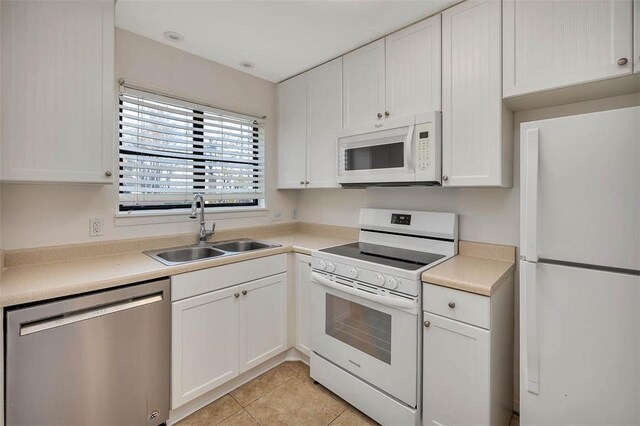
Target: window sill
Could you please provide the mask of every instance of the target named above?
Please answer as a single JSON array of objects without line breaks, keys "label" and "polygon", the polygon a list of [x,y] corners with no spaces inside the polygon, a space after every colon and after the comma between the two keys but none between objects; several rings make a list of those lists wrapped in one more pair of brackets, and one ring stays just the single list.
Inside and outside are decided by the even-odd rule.
[{"label": "window sill", "polygon": [[[170,211],[145,211],[117,212],[115,215],[115,226],[123,226],[189,222],[194,220],[189,217],[190,213],[190,209],[178,209]],[[258,217],[264,217],[269,215],[269,210],[264,207],[233,207],[215,211],[209,210],[205,210],[205,219],[210,220],[232,219]]]}]

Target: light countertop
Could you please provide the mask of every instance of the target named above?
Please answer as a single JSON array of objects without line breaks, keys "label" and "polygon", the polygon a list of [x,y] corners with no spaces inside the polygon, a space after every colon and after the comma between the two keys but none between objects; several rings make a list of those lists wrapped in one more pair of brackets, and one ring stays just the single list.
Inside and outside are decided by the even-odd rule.
[{"label": "light countertop", "polygon": [[504,278],[515,270],[515,247],[460,241],[459,248],[459,254],[449,260],[423,272],[422,277],[422,282],[434,284],[486,296],[490,296],[505,282]]},{"label": "light countertop", "polygon": [[257,258],[295,251],[306,254],[319,249],[350,242],[354,239],[300,232],[265,237],[260,239],[283,245],[280,247],[254,251],[236,255],[173,266],[166,266],[139,251],[70,260],[63,260],[51,262],[9,267],[4,269],[0,281],[0,306],[9,306],[61,297],[143,281]]}]

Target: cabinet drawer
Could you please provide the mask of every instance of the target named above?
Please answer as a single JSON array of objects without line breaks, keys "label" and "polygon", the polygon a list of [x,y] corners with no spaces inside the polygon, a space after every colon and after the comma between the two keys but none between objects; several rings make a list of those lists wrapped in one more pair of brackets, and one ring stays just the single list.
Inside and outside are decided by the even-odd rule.
[{"label": "cabinet drawer", "polygon": [[425,283],[423,286],[423,308],[425,311],[470,324],[487,329],[490,329],[490,298],[485,296],[478,295],[445,287]]}]

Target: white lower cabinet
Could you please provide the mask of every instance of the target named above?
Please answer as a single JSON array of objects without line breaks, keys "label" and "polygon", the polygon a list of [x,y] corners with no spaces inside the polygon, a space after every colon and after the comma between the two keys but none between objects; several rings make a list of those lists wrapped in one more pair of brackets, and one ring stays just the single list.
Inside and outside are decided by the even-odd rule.
[{"label": "white lower cabinet", "polygon": [[240,342],[240,373],[247,371],[286,349],[287,339],[286,315],[287,311],[287,290],[286,273],[256,281],[237,287],[240,291],[240,310],[239,314]]},{"label": "white lower cabinet", "polygon": [[490,424],[488,415],[489,409],[489,395],[486,391],[489,387],[489,367],[490,347],[489,331],[480,328],[424,312],[424,321],[430,325],[424,331],[423,372],[424,391],[423,418],[423,425],[463,425]]},{"label": "white lower cabinet", "polygon": [[513,402],[513,331],[514,325],[513,272],[496,285],[498,289],[490,297],[424,283],[423,290],[423,401],[422,425],[509,425]]},{"label": "white lower cabinet", "polygon": [[239,300],[233,295],[238,291],[235,287],[186,299],[172,304],[172,408],[175,408],[213,389],[238,375],[239,327]]},{"label": "white lower cabinet", "polygon": [[282,254],[183,274],[172,277],[172,370],[171,405],[174,409],[212,390],[287,349],[287,288],[286,255]]},{"label": "white lower cabinet", "polygon": [[296,348],[309,357],[311,353],[310,344],[310,306],[311,266],[311,256],[300,254],[295,254],[295,279],[296,317]]}]

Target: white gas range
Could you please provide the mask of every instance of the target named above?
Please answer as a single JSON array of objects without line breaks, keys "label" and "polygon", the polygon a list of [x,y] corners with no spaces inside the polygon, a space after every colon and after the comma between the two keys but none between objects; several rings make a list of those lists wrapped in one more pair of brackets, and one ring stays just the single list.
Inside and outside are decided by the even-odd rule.
[{"label": "white gas range", "polygon": [[358,242],[325,249],[312,253],[311,320],[311,377],[382,424],[419,424],[420,402],[421,306],[421,275],[423,271],[444,261],[457,254],[457,215],[450,213],[372,209],[361,209],[359,222],[360,233]]}]

